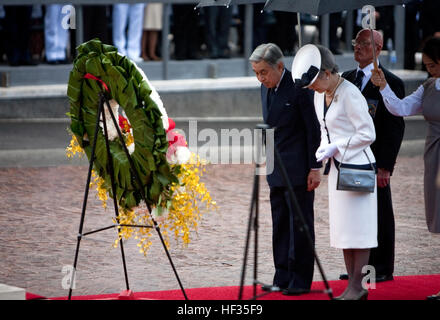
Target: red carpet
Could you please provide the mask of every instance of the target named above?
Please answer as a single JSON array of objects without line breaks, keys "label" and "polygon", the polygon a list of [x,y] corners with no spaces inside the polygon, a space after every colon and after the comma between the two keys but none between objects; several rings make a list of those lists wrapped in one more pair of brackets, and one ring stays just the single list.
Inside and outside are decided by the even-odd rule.
[{"label": "red carpet", "polygon": [[[425,300],[428,295],[434,294],[440,291],[440,273],[433,275],[397,276],[394,280],[376,284],[376,289],[369,289],[369,300]],[[189,300],[238,300],[239,286],[231,286],[229,287],[216,287],[185,289],[186,294]],[[134,299],[169,300],[185,300],[181,290],[166,290],[168,291],[144,292],[134,292]],[[260,298],[260,300],[329,300],[328,294],[323,293],[311,293],[298,296],[285,296],[280,293],[270,293]],[[119,293],[112,294],[79,296],[72,297],[73,300],[109,300],[118,299]],[[340,295],[347,285],[347,281],[328,281],[333,292],[334,296]],[[245,286],[243,294],[243,300],[250,299],[253,294],[253,286]],[[323,282],[314,282],[312,286],[312,290],[323,290],[324,286]],[[59,297],[50,299],[64,300],[68,297]],[[263,292],[258,287],[257,295]]]}]

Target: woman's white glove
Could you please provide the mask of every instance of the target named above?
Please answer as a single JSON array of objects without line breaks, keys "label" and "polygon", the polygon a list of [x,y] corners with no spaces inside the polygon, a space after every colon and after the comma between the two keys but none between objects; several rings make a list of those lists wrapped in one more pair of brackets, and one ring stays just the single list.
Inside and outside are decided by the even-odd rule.
[{"label": "woman's white glove", "polygon": [[334,143],[329,143],[331,144],[324,145],[318,148],[315,154],[317,162],[322,162],[320,161],[326,160],[334,156],[338,150],[336,144]]}]

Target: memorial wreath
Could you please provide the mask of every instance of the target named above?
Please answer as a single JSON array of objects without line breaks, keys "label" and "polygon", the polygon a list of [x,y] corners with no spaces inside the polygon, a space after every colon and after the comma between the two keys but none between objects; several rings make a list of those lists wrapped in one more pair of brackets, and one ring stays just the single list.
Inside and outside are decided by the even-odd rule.
[{"label": "memorial wreath", "polygon": [[[199,180],[205,171],[205,163],[195,154],[190,152],[183,136],[176,131],[174,122],[169,119],[159,95],[142,70],[128,58],[119,54],[114,46],[102,44],[97,38],[79,46],[77,56],[70,74],[67,93],[70,105],[69,116],[71,120],[70,131],[72,139],[66,153],[68,157],[85,153],[90,161],[92,149],[92,143],[96,137],[95,159],[93,163],[93,184],[96,188],[98,197],[106,208],[106,200],[115,196],[119,207],[118,224],[145,224],[152,225],[153,220],[160,225],[166,245],[170,247],[169,234],[173,233],[176,240],[181,239],[184,245],[189,244],[191,231],[196,231],[203,213],[217,207],[205,185]],[[118,122],[118,127],[143,185],[138,184],[107,106],[104,105],[105,119],[113,168],[116,194],[112,195],[112,187],[102,117],[99,124],[100,128],[95,138],[95,133],[101,93],[105,95]],[[139,240],[140,251],[146,254],[151,244],[151,228],[119,227],[119,237],[115,241],[115,247],[122,237],[126,239],[133,237]],[[142,194],[142,189],[145,196],[145,203]],[[150,214],[148,207],[152,209]]]}]

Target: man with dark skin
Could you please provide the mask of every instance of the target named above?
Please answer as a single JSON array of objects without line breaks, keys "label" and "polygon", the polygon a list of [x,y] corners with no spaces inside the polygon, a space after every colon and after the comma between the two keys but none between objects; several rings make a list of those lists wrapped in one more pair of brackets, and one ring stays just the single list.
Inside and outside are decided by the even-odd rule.
[{"label": "man with dark skin", "polygon": [[[368,103],[369,111],[374,123],[376,132],[376,139],[371,147],[377,162],[378,227],[378,247],[371,250],[370,254],[369,265],[374,266],[376,273],[376,282],[388,281],[393,279],[394,265],[395,226],[390,185],[391,177],[404,134],[405,123],[402,117],[392,115],[386,108],[379,90],[370,80],[374,68],[373,57],[374,53],[372,43],[371,31],[373,34],[376,58],[380,55],[383,45],[383,37],[377,30],[364,29],[359,31],[353,43],[354,49],[354,58],[358,63],[358,68],[343,73],[342,76],[358,86]],[[384,72],[388,82],[398,97],[403,98],[405,94],[403,81],[386,69],[380,66]],[[347,275],[341,275],[340,279],[346,279]]]}]

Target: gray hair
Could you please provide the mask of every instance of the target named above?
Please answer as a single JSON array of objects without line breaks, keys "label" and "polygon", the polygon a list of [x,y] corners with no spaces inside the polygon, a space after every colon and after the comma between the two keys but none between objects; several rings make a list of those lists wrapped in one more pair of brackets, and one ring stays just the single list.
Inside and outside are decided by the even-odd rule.
[{"label": "gray hair", "polygon": [[264,61],[266,62],[273,67],[274,67],[284,58],[283,54],[281,50],[276,44],[272,43],[268,43],[266,44],[262,44],[257,47],[253,52],[249,58],[250,63],[251,62],[257,62]]},{"label": "gray hair", "polygon": [[332,73],[337,73],[339,68],[335,61],[334,55],[332,53],[329,49],[321,45],[316,45],[316,46],[319,50],[321,57],[321,70],[323,71],[327,70],[331,72]]},{"label": "gray hair", "polygon": [[332,74],[338,72],[339,68],[337,64],[336,65],[335,57],[331,51],[327,48],[318,44],[315,46],[318,48],[319,52],[321,55],[321,71],[329,70]]}]

